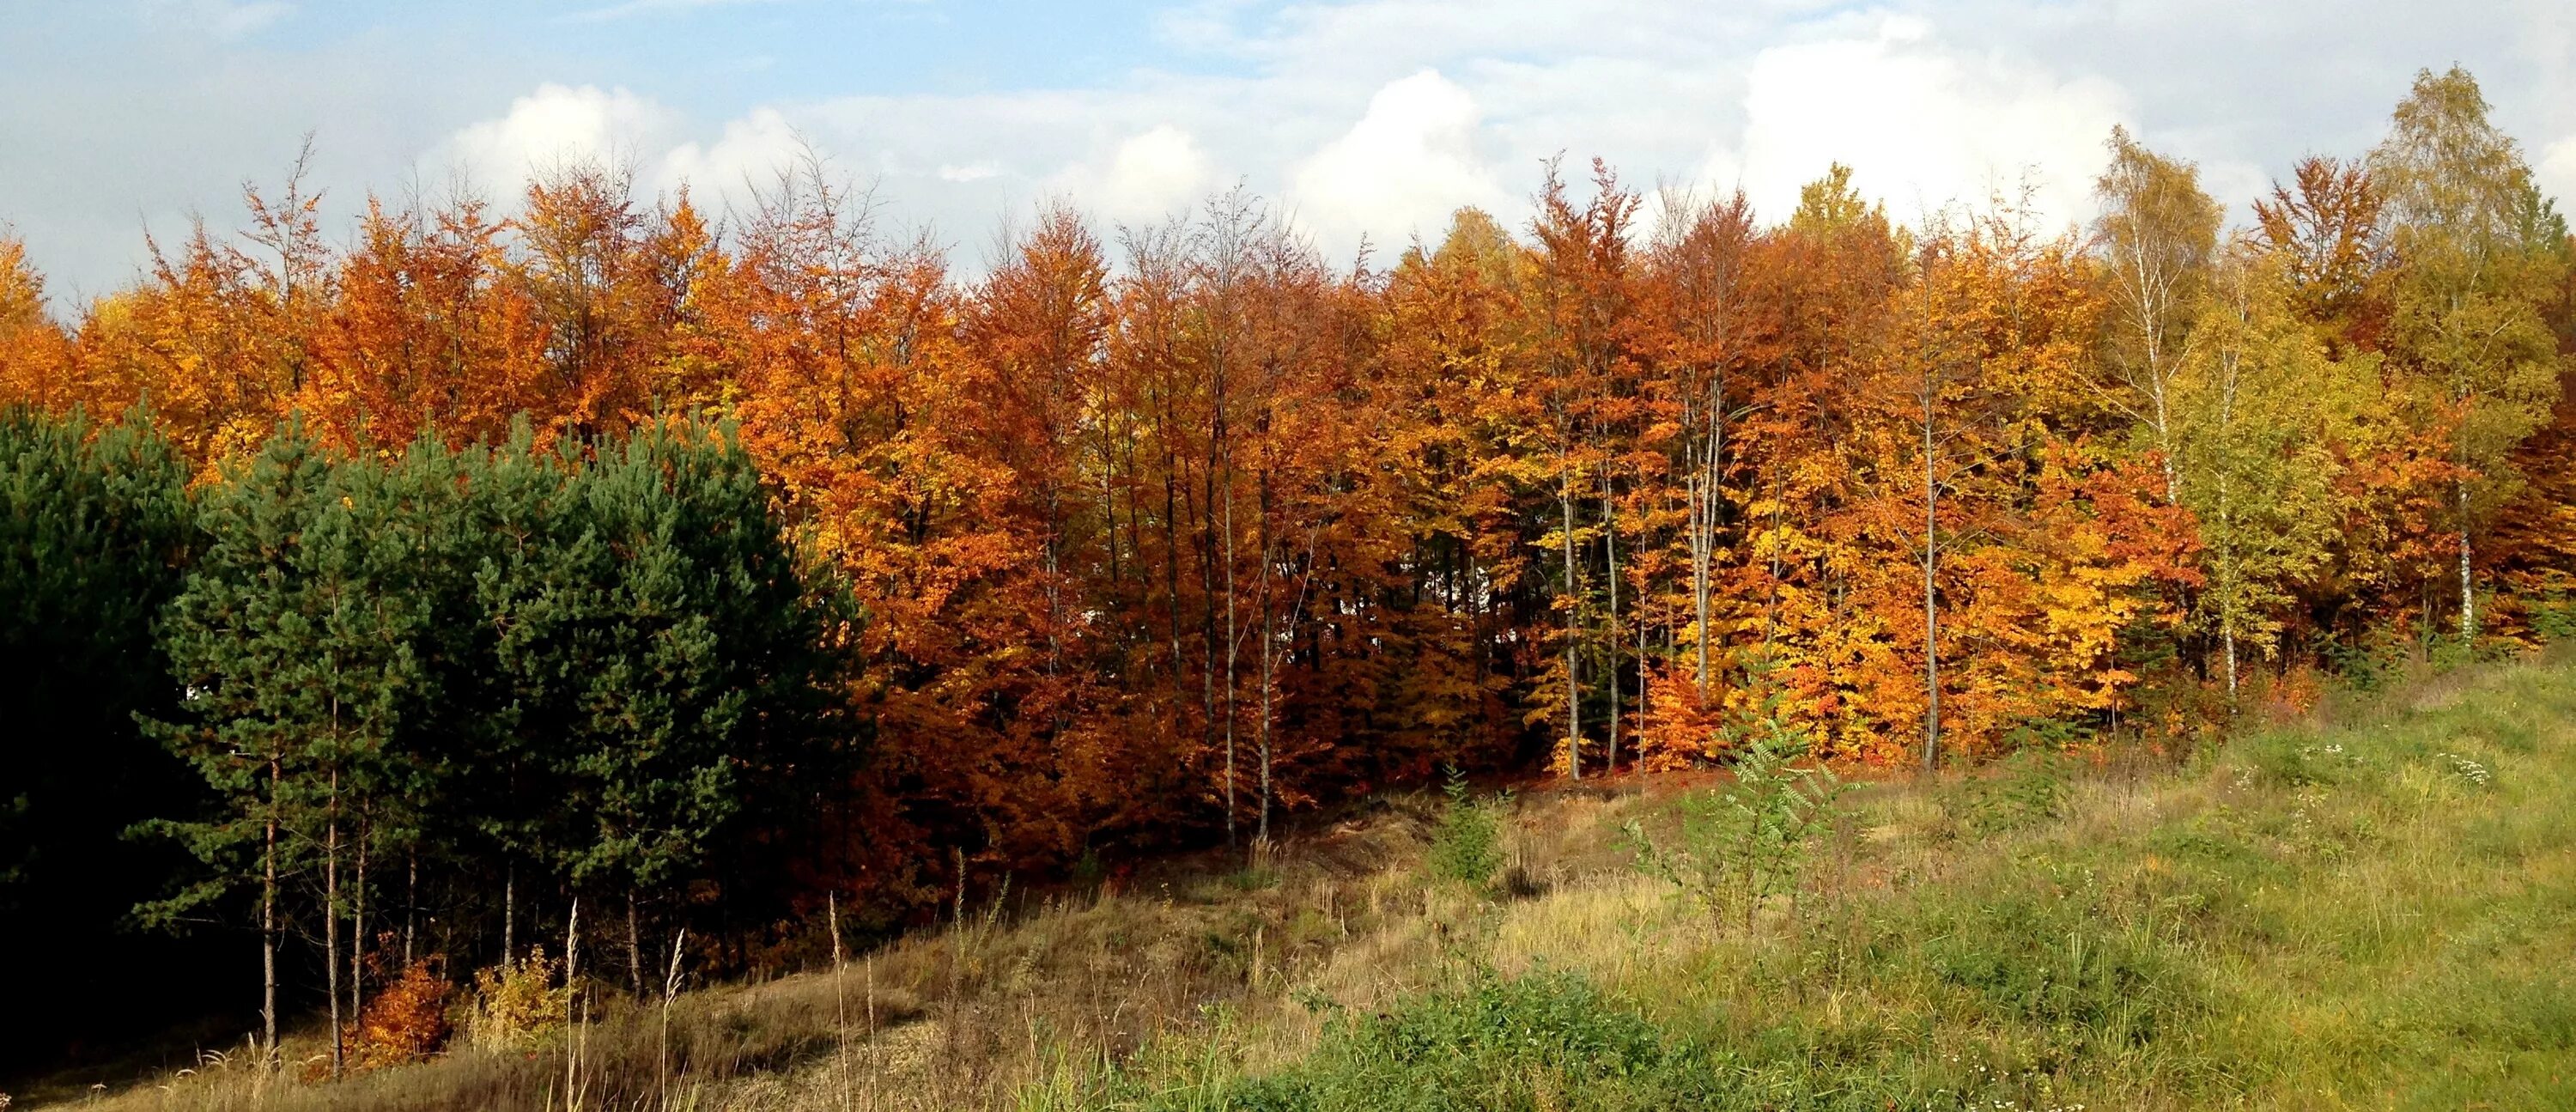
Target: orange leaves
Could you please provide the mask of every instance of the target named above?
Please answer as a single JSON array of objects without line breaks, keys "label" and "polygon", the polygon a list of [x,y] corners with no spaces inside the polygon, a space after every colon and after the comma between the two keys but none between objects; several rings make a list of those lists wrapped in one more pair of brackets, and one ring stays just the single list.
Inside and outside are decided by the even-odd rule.
[{"label": "orange leaves", "polygon": [[75,373],[69,339],[46,312],[42,279],[27,261],[22,242],[0,234],[0,404],[23,402],[54,412],[96,402]]},{"label": "orange leaves", "polygon": [[435,429],[454,442],[501,439],[513,417],[523,412],[541,418],[555,409],[541,397],[545,328],[534,305],[516,285],[502,280],[504,227],[486,219],[481,204],[464,200],[438,210],[391,212],[372,200],[356,247],[341,265],[336,304],[317,342],[320,367],[302,402],[308,416],[347,445],[398,445],[424,429]]},{"label": "orange leaves", "polygon": [[[1338,273],[1240,190],[1186,220],[1103,239],[1069,208],[1046,206],[980,277],[961,279],[937,246],[878,237],[865,202],[808,166],[736,218],[637,199],[618,175],[576,168],[534,185],[508,219],[473,202],[368,213],[344,255],[320,251],[307,196],[255,202],[243,242],[197,233],[136,287],[91,307],[73,339],[45,320],[23,253],[0,241],[0,392],[48,406],[116,410],[144,397],[200,465],[242,449],[291,409],[343,448],[388,450],[427,426],[454,440],[497,436],[521,413],[549,434],[618,430],[672,407],[705,407],[734,422],[805,554],[835,570],[869,613],[850,650],[877,726],[890,855],[972,870],[1050,866],[1090,848],[1198,838],[1280,808],[1462,765],[1562,762],[1570,731],[1593,769],[1613,739],[1648,769],[1726,760],[1718,728],[1759,701],[1815,734],[1826,756],[1887,763],[1918,758],[1935,700],[1949,745],[1989,752],[2037,721],[2108,727],[2151,685],[2201,682],[2215,527],[2183,508],[2198,355],[2169,353],[2198,318],[2158,300],[2147,332],[2098,244],[2044,235],[2013,205],[1900,230],[1836,167],[1766,226],[1740,197],[1667,198],[1649,235],[1640,198],[1597,162],[1586,184],[1549,178],[1519,233],[1473,209],[1383,273]],[[2300,450],[2330,456],[2341,540],[2270,601],[2285,644],[2408,615],[2457,537],[2444,501],[2463,472],[2446,452],[2471,410],[2370,348],[2390,328],[2370,184],[2355,170],[2314,163],[2259,212],[2305,311],[2285,327],[2331,333],[2341,408]],[[2548,467],[2572,419],[2518,457],[2531,477],[2488,559],[2527,590],[2576,590],[2564,483]],[[2197,201],[2164,214],[2199,229]]]},{"label": "orange leaves", "polygon": [[447,1010],[454,987],[439,973],[442,962],[437,958],[410,963],[396,978],[378,988],[348,1032],[352,1068],[360,1072],[425,1060],[445,1047],[452,1030]]}]

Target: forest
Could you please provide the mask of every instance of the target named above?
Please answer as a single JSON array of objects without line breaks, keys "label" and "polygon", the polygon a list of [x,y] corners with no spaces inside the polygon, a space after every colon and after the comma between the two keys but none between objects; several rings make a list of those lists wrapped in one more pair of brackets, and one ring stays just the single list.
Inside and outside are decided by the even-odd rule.
[{"label": "forest", "polygon": [[[2467,72],[2422,72],[2369,151],[2299,159],[2235,227],[2190,162],[2113,131],[2088,224],[2052,227],[2009,189],[1900,226],[1830,166],[1780,215],[1733,194],[1639,189],[1607,165],[1551,166],[1524,228],[1463,209],[1442,237],[1340,264],[1242,188],[1164,223],[1101,229],[1061,201],[1005,224],[979,267],[929,236],[890,236],[869,197],[813,159],[736,212],[638,192],[616,167],[567,165],[511,197],[370,196],[352,229],[328,228],[302,167],[244,193],[241,226],[157,241],[132,285],[80,306],[49,302],[35,261],[0,233],[0,948],[16,967],[2,1055],[30,1068],[210,1014],[226,1038],[317,1021],[348,1029],[412,969],[455,980],[570,941],[604,985],[649,999],[670,965],[745,975],[796,968],[1031,883],[1120,876],[1162,853],[1261,846],[1298,817],[1459,772],[1571,783],[1729,766],[1764,724],[1847,775],[1929,770],[2120,743],[2175,755],[2402,658],[2479,659],[2576,633],[2576,243]],[[331,1074],[357,1068],[355,1039],[331,1038]]]}]

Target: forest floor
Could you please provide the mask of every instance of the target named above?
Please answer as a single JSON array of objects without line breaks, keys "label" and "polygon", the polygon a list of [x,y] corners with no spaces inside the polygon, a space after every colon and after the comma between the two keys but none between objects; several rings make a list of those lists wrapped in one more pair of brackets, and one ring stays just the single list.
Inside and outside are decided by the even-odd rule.
[{"label": "forest floor", "polygon": [[2182,761],[2025,755],[1970,776],[1863,784],[1841,798],[1842,819],[1803,854],[1794,897],[1703,906],[1635,868],[1624,824],[1670,832],[1689,795],[1722,787],[1630,781],[1603,791],[1529,791],[1503,809],[1508,880],[1483,893],[1436,879],[1426,864],[1443,804],[1433,793],[1383,798],[1337,825],[1299,834],[1250,868],[1180,869],[922,932],[829,971],[683,993],[665,1007],[622,1003],[577,1032],[514,1048],[459,1048],[436,1060],[324,1085],[272,1078],[223,1058],[81,1104],[105,1110],[556,1108],[655,1109],[1787,1109],[2576,1108],[2576,661],[2563,657],[2468,668],[2375,696],[2342,695],[2304,722],[2255,729]]}]

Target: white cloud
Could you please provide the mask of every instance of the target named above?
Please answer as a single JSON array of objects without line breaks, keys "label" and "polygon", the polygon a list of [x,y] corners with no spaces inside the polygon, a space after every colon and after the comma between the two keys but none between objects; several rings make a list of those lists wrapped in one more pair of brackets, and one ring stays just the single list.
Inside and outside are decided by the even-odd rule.
[{"label": "white cloud", "polygon": [[1383,86],[1371,99],[1365,114],[1350,130],[1327,144],[1291,171],[1287,198],[1301,225],[1321,235],[1331,249],[1348,251],[1366,234],[1386,243],[1416,233],[1436,239],[1453,211],[1469,204],[1497,212],[1508,211],[1516,202],[1476,154],[1481,118],[1473,96],[1434,70],[1425,70]]},{"label": "white cloud", "polygon": [[1051,178],[1051,185],[1102,217],[1119,223],[1148,223],[1182,212],[1197,204],[1217,182],[1208,155],[1190,133],[1166,122],[1120,140],[1102,165],[1097,159],[1068,167]]},{"label": "white cloud", "polygon": [[660,161],[660,177],[648,183],[668,190],[686,184],[696,193],[700,205],[714,207],[719,203],[740,205],[749,201],[754,193],[773,184],[781,172],[792,169],[809,151],[803,139],[777,109],[763,107],[725,125],[719,139],[706,146],[691,140],[672,149]]},{"label": "white cloud", "polygon": [[2559,210],[2576,220],[2576,134],[2547,144],[2534,168],[2536,184],[2543,194],[2557,199]]},{"label": "white cloud", "polygon": [[592,85],[572,86],[548,83],[526,96],[516,98],[505,115],[462,127],[433,158],[459,167],[467,179],[495,198],[513,197],[534,176],[566,164],[597,163],[615,166],[641,166],[645,151],[660,147],[675,124],[675,115],[653,100],[621,88],[604,90]]},{"label": "white cloud", "polygon": [[2102,163],[2104,138],[2127,117],[2122,90],[2100,77],[2062,79],[2031,64],[1948,48],[1920,21],[1889,17],[1870,38],[1841,38],[1765,49],[1750,64],[1743,110],[1746,124],[1740,145],[1718,152],[1703,175],[1712,185],[1744,187],[1757,210],[1776,220],[1794,208],[1798,190],[1838,160],[1854,168],[1854,188],[1889,205],[1891,215],[1911,219],[1958,201],[1977,206],[1996,193],[2012,196],[2027,177],[2042,216],[2057,222],[2089,217],[2091,181]]},{"label": "white cloud", "polygon": [[712,140],[688,138],[681,115],[656,101],[626,90],[548,83],[513,101],[506,114],[462,127],[427,156],[430,162],[455,168],[487,197],[508,204],[532,178],[566,165],[597,164],[634,172],[636,187],[647,196],[689,190],[701,210],[741,209],[815,150],[779,108],[763,106],[725,123]]},{"label": "white cloud", "polygon": [[[1562,154],[1570,174],[1600,154],[1634,186],[1746,184],[1776,221],[1798,185],[1840,158],[1902,218],[1954,198],[1976,199],[2036,164],[2055,216],[2080,217],[2109,123],[2124,119],[2160,152],[2201,163],[2207,187],[2244,219],[2243,205],[2305,153],[2355,155],[2377,139],[2415,67],[2464,63],[2480,77],[2502,126],[2525,139],[2543,186],[2576,203],[2576,36],[2562,0],[2493,0],[2435,7],[2407,0],[2158,0],[1865,0],[1858,5],[1801,0],[1598,0],[1149,0],[1139,19],[1018,20],[865,1],[910,31],[859,71],[777,38],[779,17],[748,0],[626,0],[379,6],[362,15],[280,0],[106,0],[93,4],[33,4],[0,50],[0,214],[16,221],[60,291],[101,291],[130,276],[141,253],[136,214],[158,229],[236,212],[241,181],[271,182],[306,131],[317,131],[326,220],[343,224],[368,195],[472,161],[486,190],[507,201],[530,168],[558,158],[611,158],[633,166],[647,189],[682,179],[721,192],[760,174],[800,134],[834,155],[828,170],[874,186],[885,224],[975,244],[1004,216],[1056,193],[1108,221],[1155,219],[1238,181],[1287,210],[1338,256],[1362,227],[1387,246],[1460,199],[1489,203],[1506,224],[1524,226],[1543,159]],[[566,34],[566,13],[648,12],[657,15]]]}]

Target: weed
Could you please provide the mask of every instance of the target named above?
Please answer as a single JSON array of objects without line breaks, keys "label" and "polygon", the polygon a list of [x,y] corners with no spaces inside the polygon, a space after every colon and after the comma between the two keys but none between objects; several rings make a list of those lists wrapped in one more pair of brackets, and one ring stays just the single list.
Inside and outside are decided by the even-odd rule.
[{"label": "weed", "polygon": [[2023,750],[2000,762],[1995,774],[1970,780],[1964,792],[1968,827],[1977,834],[1993,836],[2058,818],[2067,787],[2064,773],[2049,753]]}]

